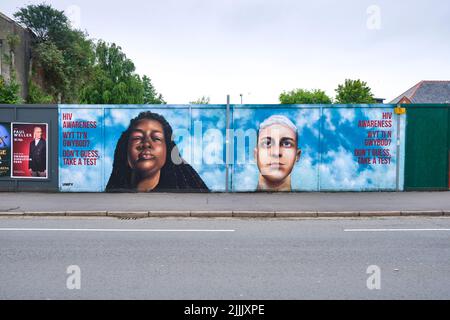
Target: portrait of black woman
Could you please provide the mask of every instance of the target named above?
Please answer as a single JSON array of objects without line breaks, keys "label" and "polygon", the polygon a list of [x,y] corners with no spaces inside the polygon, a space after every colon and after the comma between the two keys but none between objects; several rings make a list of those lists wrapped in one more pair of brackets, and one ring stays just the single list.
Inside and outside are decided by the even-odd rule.
[{"label": "portrait of black woman", "polygon": [[140,113],[137,118],[131,119],[128,129],[123,132],[117,143],[115,151],[112,172],[105,192],[209,192],[208,188],[197,172],[182,158],[176,145],[172,138],[173,129],[163,116],[149,111]]}]

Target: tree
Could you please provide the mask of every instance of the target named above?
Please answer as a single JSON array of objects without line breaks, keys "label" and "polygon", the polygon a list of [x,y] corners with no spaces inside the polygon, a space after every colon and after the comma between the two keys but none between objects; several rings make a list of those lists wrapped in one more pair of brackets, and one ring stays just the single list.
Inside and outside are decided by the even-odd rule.
[{"label": "tree", "polygon": [[371,103],[375,102],[374,96],[371,91],[371,89],[366,82],[360,80],[356,80],[346,79],[344,85],[339,85],[336,90],[336,102],[340,104],[356,104],[363,103],[361,104]]},{"label": "tree", "polygon": [[25,101],[29,104],[51,104],[53,101],[53,97],[42,90],[42,88],[31,80],[29,82],[28,91],[28,95]]},{"label": "tree", "polygon": [[144,104],[167,104],[164,100],[162,95],[157,93],[156,90],[151,82],[151,79],[145,75],[144,75],[142,79],[143,86],[144,90],[144,95],[143,100],[144,98]]},{"label": "tree", "polygon": [[36,45],[34,51],[34,55],[36,58],[35,66],[44,71],[42,74],[48,93],[54,97],[53,101],[57,102],[59,98],[69,85],[69,80],[66,74],[64,57],[62,52],[58,49],[54,43],[50,42],[43,42]]},{"label": "tree", "polygon": [[78,102],[79,98],[79,90],[89,78],[92,73],[93,43],[86,34],[78,30],[72,30],[68,20],[63,11],[59,11],[46,4],[28,5],[27,7],[19,9],[14,15],[20,24],[36,33],[36,41],[33,46],[32,50],[34,63],[32,72],[41,74],[44,81],[43,88],[45,89],[42,96],[47,102],[49,93],[52,97],[53,102],[74,103]]},{"label": "tree", "polygon": [[35,61],[33,73],[39,72],[43,77],[45,90],[48,94],[53,95],[53,102],[76,103],[79,101],[79,91],[90,78],[92,74],[93,58],[94,54],[92,49],[93,45],[91,41],[82,32],[70,30],[64,35],[65,39],[60,38],[34,44],[33,57]]},{"label": "tree", "polygon": [[51,42],[55,44],[57,48],[61,51],[64,63],[63,71],[66,78],[66,86],[61,89],[62,100],[67,103],[79,102],[79,94],[81,89],[91,78],[93,74],[93,70],[95,54],[94,50],[95,46],[93,42],[89,39],[87,34],[78,30],[62,30]]},{"label": "tree", "polygon": [[202,97],[194,101],[191,101],[190,104],[203,105],[208,105],[210,102],[210,97],[206,96],[202,96]]},{"label": "tree", "polygon": [[[29,5],[21,9],[13,15],[21,25],[32,30],[36,35],[36,40],[32,48],[33,62],[32,79],[27,100],[30,103],[48,103],[49,101],[59,103],[93,103],[104,104],[109,103],[140,104],[144,103],[159,104],[165,103],[162,95],[157,93],[148,77],[141,78],[135,72],[135,67],[132,61],[125,56],[120,47],[114,44],[110,45],[101,40],[96,43],[89,39],[87,33],[72,28],[67,17],[63,11],[59,11],[44,3],[37,5]],[[39,75],[39,81],[34,81],[37,75]]]},{"label": "tree", "polygon": [[284,92],[280,95],[279,99],[281,104],[331,104],[332,102],[330,97],[328,97],[324,91],[318,89],[312,90],[296,89],[289,92]]},{"label": "tree", "polygon": [[23,26],[30,29],[37,37],[37,42],[44,42],[56,38],[59,33],[70,30],[69,21],[63,11],[59,11],[44,3],[37,5],[28,5],[27,7],[19,9],[14,15],[17,21]]},{"label": "tree", "polygon": [[99,41],[96,47],[95,56],[94,74],[92,78],[81,91],[81,102],[89,104],[144,104],[144,86],[140,78],[135,72],[135,67],[132,61],[126,57],[119,46],[112,44],[108,44],[103,41]]}]

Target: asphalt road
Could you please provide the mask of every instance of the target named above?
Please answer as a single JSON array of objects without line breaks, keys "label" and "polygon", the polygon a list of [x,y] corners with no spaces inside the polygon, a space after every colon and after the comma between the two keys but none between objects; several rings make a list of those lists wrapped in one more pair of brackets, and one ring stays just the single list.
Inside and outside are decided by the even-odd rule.
[{"label": "asphalt road", "polygon": [[74,193],[0,193],[0,212],[31,211],[58,211],[62,210],[71,211],[112,211],[195,210],[201,211],[216,210],[227,210],[296,211],[301,210],[310,211],[337,211],[406,210],[445,210],[450,211],[450,192],[414,192],[398,193],[375,192],[371,193],[309,193],[273,194],[261,193],[239,194],[185,194],[173,193],[169,194],[151,193],[138,194]]},{"label": "asphalt road", "polygon": [[[253,299],[450,299],[450,218],[417,218],[268,220],[258,219],[161,219],[121,220],[109,218],[0,218],[0,299]],[[369,290],[367,286],[367,268],[374,264],[380,268],[380,290]],[[74,265],[80,268],[80,289],[69,290],[67,268]]]}]

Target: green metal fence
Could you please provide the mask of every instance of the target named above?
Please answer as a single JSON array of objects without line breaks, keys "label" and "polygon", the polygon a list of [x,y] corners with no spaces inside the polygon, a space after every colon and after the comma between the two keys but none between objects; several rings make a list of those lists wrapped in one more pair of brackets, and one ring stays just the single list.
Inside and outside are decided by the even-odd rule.
[{"label": "green metal fence", "polygon": [[450,105],[403,105],[407,110],[406,147],[405,170],[405,191],[422,190],[449,190],[449,164],[450,142]]}]

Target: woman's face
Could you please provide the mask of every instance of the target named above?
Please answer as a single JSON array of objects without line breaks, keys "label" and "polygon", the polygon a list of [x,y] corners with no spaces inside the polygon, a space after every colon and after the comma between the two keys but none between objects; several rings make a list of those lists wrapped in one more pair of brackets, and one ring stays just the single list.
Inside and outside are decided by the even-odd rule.
[{"label": "woman's face", "polygon": [[166,149],[166,143],[162,124],[158,121],[154,120],[144,119],[137,123],[137,124],[131,131],[128,143],[128,162],[131,169],[138,171],[141,177],[147,177],[152,176],[158,172],[165,165],[167,152]]},{"label": "woman's face", "polygon": [[275,183],[280,183],[290,175],[296,162],[300,159],[301,152],[297,147],[297,135],[295,131],[285,126],[277,124],[275,124],[260,130],[258,138],[258,144],[255,150],[255,156],[260,173],[268,180]]}]

